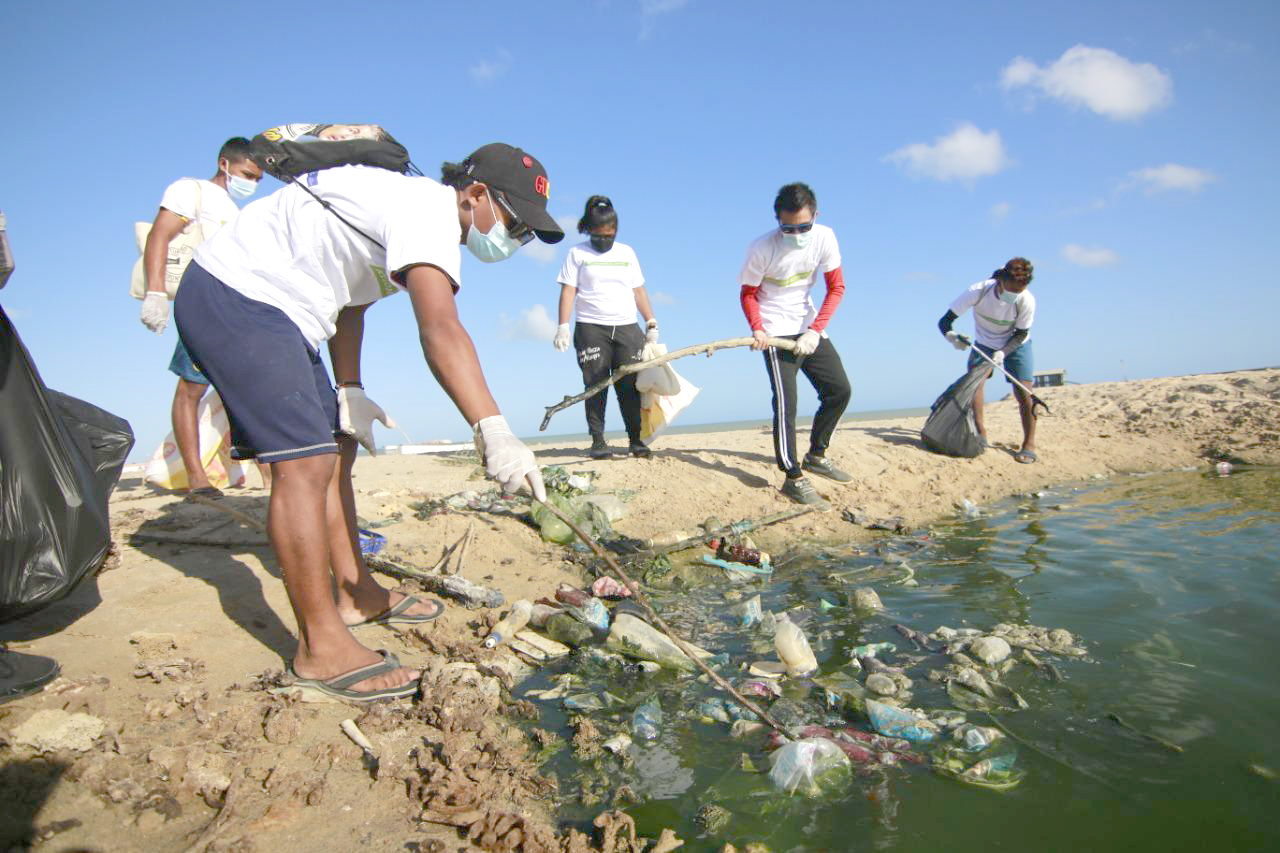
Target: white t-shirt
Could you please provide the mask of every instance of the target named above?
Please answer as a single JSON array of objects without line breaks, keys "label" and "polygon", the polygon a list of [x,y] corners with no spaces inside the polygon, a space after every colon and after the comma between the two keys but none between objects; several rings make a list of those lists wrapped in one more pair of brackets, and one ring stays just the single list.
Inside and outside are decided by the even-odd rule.
[{"label": "white t-shirt", "polygon": [[757,298],[764,331],[770,336],[793,335],[805,332],[818,314],[810,294],[814,286],[827,272],[840,268],[841,260],[837,239],[831,228],[815,223],[807,246],[798,249],[789,245],[776,227],[750,243],[740,275],[740,284],[758,287]]},{"label": "white t-shirt", "polygon": [[192,178],[181,178],[168,186],[159,205],[191,222],[197,218],[206,240],[238,215],[239,209],[226,190],[211,181]]},{"label": "white t-shirt", "polygon": [[612,326],[632,324],[636,322],[637,307],[633,290],[645,284],[635,251],[628,245],[616,241],[606,253],[597,252],[588,242],[571,247],[556,281],[562,285],[577,288],[575,308],[577,321]]},{"label": "white t-shirt", "polygon": [[460,230],[455,191],[427,177],[406,175],[374,167],[344,166],[301,175],[299,180],[358,229],[384,245],[384,249],[357,233],[298,185],[292,183],[246,206],[234,221],[196,251],[193,260],[231,288],[252,299],[275,306],[290,317],[313,347],[333,336],[339,310],[350,305],[365,305],[403,289],[393,274],[415,264],[429,264],[442,270],[457,288],[460,282]]},{"label": "white t-shirt", "polygon": [[1029,290],[1023,290],[1012,304],[1004,302],[996,295],[996,279],[992,278],[970,285],[950,306],[950,311],[961,317],[970,308],[974,309],[976,342],[992,348],[1002,348],[1018,329],[1030,330],[1034,319],[1035,299]]}]

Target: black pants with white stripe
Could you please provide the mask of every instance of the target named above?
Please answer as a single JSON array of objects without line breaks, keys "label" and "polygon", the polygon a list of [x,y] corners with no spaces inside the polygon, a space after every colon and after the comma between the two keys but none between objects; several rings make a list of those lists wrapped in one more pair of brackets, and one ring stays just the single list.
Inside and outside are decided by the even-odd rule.
[{"label": "black pants with white stripe", "polygon": [[[796,448],[795,426],[796,410],[796,373],[803,372],[818,394],[820,405],[812,424],[809,452],[816,456],[824,455],[835,429],[851,398],[851,388],[838,353],[829,339],[822,337],[815,351],[808,356],[798,357],[791,351],[781,351],[772,347],[764,350],[764,358],[773,393],[773,436],[777,465],[790,477],[800,476],[802,459]],[[786,335],[781,337],[794,340],[800,335]]]},{"label": "black pants with white stripe", "polygon": [[[574,345],[583,376],[584,386],[588,387],[608,377],[617,368],[639,361],[645,341],[645,335],[636,324],[613,326],[576,322],[574,334]],[[636,387],[636,376],[632,374],[621,379],[612,386],[617,396],[625,428],[631,444],[638,444],[641,419],[640,395]],[[605,417],[608,388],[585,400],[585,412],[589,432],[593,438],[602,437],[605,429]]]}]

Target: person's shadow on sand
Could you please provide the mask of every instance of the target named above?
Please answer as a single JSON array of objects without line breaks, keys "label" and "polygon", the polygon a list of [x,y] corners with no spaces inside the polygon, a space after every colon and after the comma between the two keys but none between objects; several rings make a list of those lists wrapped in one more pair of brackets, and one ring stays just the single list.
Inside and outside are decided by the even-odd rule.
[{"label": "person's shadow on sand", "polygon": [[912,430],[899,427],[879,428],[851,427],[846,430],[856,432],[875,438],[891,445],[915,447],[927,451],[920,434],[919,430]]},{"label": "person's shadow on sand", "polygon": [[[693,450],[666,449],[655,451],[655,456],[663,456],[676,459],[686,464],[718,474],[725,474],[733,477],[746,487],[753,488],[769,487],[770,482],[765,478],[724,462],[724,457],[737,457],[746,461],[772,465],[774,461],[772,457],[757,453],[710,448]],[[713,462],[702,458],[702,453],[715,457]]]},{"label": "person's shadow on sand", "polygon": [[176,501],[164,507],[164,515],[148,520],[125,538],[137,550],[172,567],[186,575],[206,582],[217,591],[224,613],[250,635],[286,660],[291,656],[298,640],[268,604],[259,577],[232,556],[236,554],[252,553],[259,557],[265,570],[276,578],[280,577],[266,534],[224,511],[229,510],[260,520],[266,517],[266,497],[226,495],[214,501],[222,510],[206,504]]},{"label": "person's shadow on sand", "polygon": [[38,835],[54,835],[61,829],[72,828],[58,824],[73,823],[79,826],[80,820],[63,821],[44,827],[37,827],[35,821],[38,813],[70,765],[64,761],[37,757],[23,761],[10,761],[0,768],[0,814],[4,814],[4,820],[0,822],[0,850],[26,850],[39,842]]}]

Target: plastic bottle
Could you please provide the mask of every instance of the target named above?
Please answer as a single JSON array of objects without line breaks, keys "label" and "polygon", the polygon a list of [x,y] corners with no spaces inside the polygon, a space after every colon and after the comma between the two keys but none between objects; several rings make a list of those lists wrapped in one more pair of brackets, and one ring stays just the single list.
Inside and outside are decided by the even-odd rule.
[{"label": "plastic bottle", "polygon": [[533,605],[529,600],[521,599],[513,603],[507,615],[497,623],[483,641],[483,647],[492,648],[508,640],[528,625],[532,613]]},{"label": "plastic bottle", "polygon": [[775,650],[780,660],[786,665],[788,674],[794,677],[803,677],[817,671],[817,661],[802,630],[792,622],[787,614],[776,615],[775,640]]},{"label": "plastic bottle", "polygon": [[713,538],[708,543],[716,552],[718,558],[748,565],[757,566],[771,563],[770,554],[757,549],[730,543],[723,539]]},{"label": "plastic bottle", "polygon": [[657,696],[653,695],[634,710],[632,717],[632,732],[636,737],[648,740],[652,740],[658,737],[663,718],[663,714]]},{"label": "plastic bottle", "polygon": [[556,599],[564,604],[568,613],[602,634],[608,631],[610,623],[609,612],[604,602],[584,591],[563,582],[555,593]]},{"label": "plastic bottle", "polygon": [[562,608],[548,604],[543,603],[540,601],[533,604],[529,621],[529,624],[536,628],[540,628],[544,627],[549,619],[553,616],[564,612]]},{"label": "plastic bottle", "polygon": [[564,644],[575,648],[590,642],[594,636],[590,627],[566,613],[557,613],[549,618],[546,622],[544,628],[545,633],[553,639]]}]

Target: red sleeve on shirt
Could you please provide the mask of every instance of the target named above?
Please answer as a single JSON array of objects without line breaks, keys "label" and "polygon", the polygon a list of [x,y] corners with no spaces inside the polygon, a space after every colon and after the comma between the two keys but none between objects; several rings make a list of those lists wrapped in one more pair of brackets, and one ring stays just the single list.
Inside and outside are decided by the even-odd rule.
[{"label": "red sleeve on shirt", "polygon": [[826,272],[824,276],[827,289],[827,293],[816,319],[811,324],[809,328],[817,332],[823,331],[834,313],[844,294],[844,286],[842,268],[837,268]]},{"label": "red sleeve on shirt", "polygon": [[752,331],[763,330],[763,324],[760,315],[757,294],[759,286],[742,285],[740,295],[741,306],[745,315],[749,322]]}]

